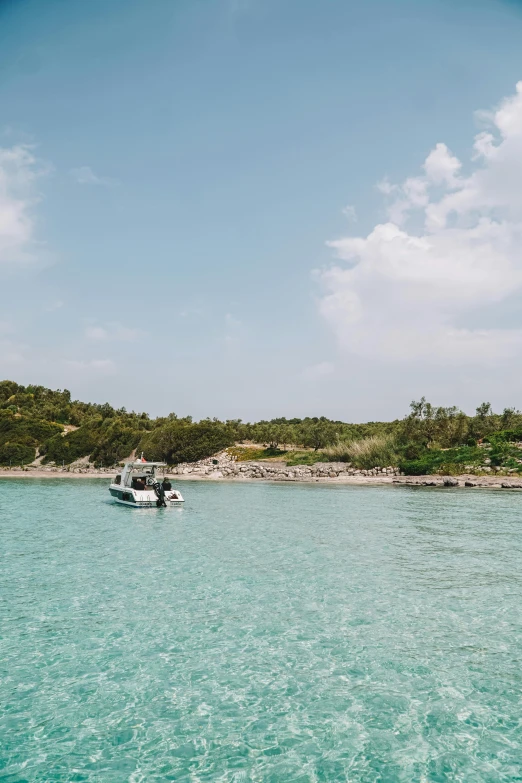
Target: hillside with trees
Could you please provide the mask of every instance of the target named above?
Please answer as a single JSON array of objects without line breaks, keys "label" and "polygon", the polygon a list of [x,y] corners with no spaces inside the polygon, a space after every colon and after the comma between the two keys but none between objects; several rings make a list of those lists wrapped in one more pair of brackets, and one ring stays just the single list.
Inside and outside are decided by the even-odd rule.
[{"label": "hillside with trees", "polygon": [[25,386],[7,380],[0,383],[0,466],[28,465],[36,460],[45,464],[67,465],[83,459],[97,466],[114,466],[134,452],[144,452],[148,459],[165,461],[169,465],[198,461],[229,447],[237,459],[283,459],[289,464],[335,461],[349,462],[357,467],[398,466],[408,475],[500,470],[522,472],[522,412],[508,407],[501,414],[494,413],[489,403],[480,404],[472,417],[455,407],[435,407],[424,399],[410,404],[410,412],[403,419],[386,422],[350,423],[317,417],[287,419],[279,418],[250,424],[235,420],[206,419],[197,421],[174,414],[153,419],[147,414],[72,399],[69,390],[53,390],[34,385]]}]

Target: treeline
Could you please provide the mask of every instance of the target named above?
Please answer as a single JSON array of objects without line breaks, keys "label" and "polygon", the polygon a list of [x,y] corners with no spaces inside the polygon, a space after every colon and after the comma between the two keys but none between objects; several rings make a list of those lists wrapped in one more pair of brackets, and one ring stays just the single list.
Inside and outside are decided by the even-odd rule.
[{"label": "treeline", "polygon": [[23,386],[11,381],[2,381],[0,385],[0,465],[17,465],[31,463],[38,453],[45,463],[68,464],[88,456],[95,465],[112,465],[126,458],[134,450],[143,451],[148,458],[174,464],[202,459],[238,442],[250,441],[263,444],[274,450],[295,446],[320,450],[343,439],[362,437],[378,432],[390,432],[394,425],[385,423],[353,425],[324,418],[287,419],[282,418],[250,424],[237,420],[221,421],[209,418],[195,423],[190,416],[181,418],[174,414],[152,419],[145,413],[128,412],[124,408],[116,409],[107,403],[100,405],[72,400],[69,390],[51,390],[41,386]]},{"label": "treeline", "polygon": [[440,472],[463,472],[467,467],[476,470],[490,470],[494,467],[522,471],[522,452],[518,444],[522,443],[522,412],[514,408],[505,408],[500,414],[493,412],[490,402],[484,402],[477,407],[474,416],[468,416],[456,407],[434,407],[424,397],[419,401],[410,403],[410,414],[401,422],[395,437],[396,451],[401,469],[408,475],[421,475]]},{"label": "treeline", "polygon": [[442,448],[449,448],[461,445],[475,445],[479,441],[500,432],[511,433],[515,440],[522,440],[522,413],[514,408],[505,408],[501,414],[495,414],[490,403],[485,402],[478,406],[473,417],[468,416],[456,407],[434,407],[424,397],[418,402],[410,403],[410,414],[400,423],[398,434],[402,442],[410,445],[413,452],[419,447]]},{"label": "treeline", "polygon": [[355,424],[320,418],[289,419],[281,418],[247,424],[239,420],[207,419],[195,422],[189,417],[180,418],[174,414],[152,419],[145,413],[127,412],[125,408],[115,409],[107,403],[100,405],[72,400],[69,390],[51,390],[41,386],[23,386],[9,380],[0,384],[0,465],[25,465],[40,457],[44,463],[69,464],[81,458],[87,458],[96,465],[110,466],[127,458],[133,450],[143,451],[148,459],[161,460],[171,464],[196,461],[238,443],[257,443],[276,454],[297,448],[311,450],[306,458],[311,460],[338,459],[369,467],[386,464],[400,465],[406,472],[431,472],[442,465],[449,450],[461,449],[457,457],[470,461],[482,459],[481,441],[488,441],[499,454],[513,451],[512,442],[522,441],[522,412],[509,407],[499,414],[494,413],[489,403],[480,404],[473,417],[454,407],[435,407],[424,399],[411,403],[409,414],[401,420]]},{"label": "treeline", "polygon": [[21,465],[33,462],[38,454],[45,462],[70,463],[77,459],[89,456],[95,461],[111,464],[126,457],[137,445],[143,433],[152,427],[153,423],[146,413],[128,413],[124,408],[115,409],[107,403],[101,405],[71,400],[71,393],[67,390],[51,390],[42,386],[30,385],[25,387],[9,380],[0,382],[0,465]]}]

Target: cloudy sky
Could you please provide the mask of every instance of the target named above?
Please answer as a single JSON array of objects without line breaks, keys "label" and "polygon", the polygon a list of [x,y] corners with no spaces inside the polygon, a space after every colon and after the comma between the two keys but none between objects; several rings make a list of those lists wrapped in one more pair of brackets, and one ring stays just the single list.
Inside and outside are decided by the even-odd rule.
[{"label": "cloudy sky", "polygon": [[81,0],[3,0],[0,9],[0,377],[70,389],[74,397],[163,414],[173,410],[181,415],[259,418],[275,416],[325,415],[352,421],[402,416],[412,399],[425,395],[436,404],[456,404],[469,412],[486,399],[497,409],[522,402],[522,2],[503,0],[157,0],[114,0],[86,3]]}]

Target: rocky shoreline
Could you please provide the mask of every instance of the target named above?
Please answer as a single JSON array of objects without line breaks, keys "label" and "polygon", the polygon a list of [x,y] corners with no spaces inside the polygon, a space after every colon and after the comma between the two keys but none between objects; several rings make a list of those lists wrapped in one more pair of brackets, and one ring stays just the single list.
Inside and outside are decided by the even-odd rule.
[{"label": "rocky shoreline", "polygon": [[396,468],[390,467],[367,470],[354,468],[344,463],[317,463],[311,466],[287,466],[283,463],[265,462],[238,462],[222,460],[207,460],[194,464],[180,465],[170,471],[176,479],[209,480],[234,480],[245,481],[252,480],[349,484],[374,485],[393,484],[397,485],[440,487],[482,487],[522,489],[522,478],[499,475],[483,475],[463,474],[459,476],[405,476]]},{"label": "rocky shoreline", "polygon": [[[174,481],[181,480],[238,481],[268,481],[366,485],[399,485],[433,487],[477,487],[522,489],[522,478],[506,475],[481,475],[465,474],[457,476],[408,476],[401,474],[397,468],[388,467],[365,470],[356,469],[345,463],[316,463],[312,465],[287,466],[284,462],[269,461],[251,462],[238,462],[225,453],[213,458],[190,464],[184,464],[165,469],[164,473],[172,477]],[[0,478],[89,478],[108,479],[115,474],[116,468],[97,468],[84,464],[64,468],[53,466],[29,466],[22,468],[0,468]]]}]

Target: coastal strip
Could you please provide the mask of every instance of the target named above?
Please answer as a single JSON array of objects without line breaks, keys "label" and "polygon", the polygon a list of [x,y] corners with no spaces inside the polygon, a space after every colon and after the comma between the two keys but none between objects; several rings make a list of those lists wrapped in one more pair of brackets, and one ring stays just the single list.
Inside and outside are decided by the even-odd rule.
[{"label": "coastal strip", "polygon": [[[235,463],[228,465],[219,464],[218,460],[206,460],[201,463],[187,464],[164,469],[164,474],[172,477],[173,481],[232,481],[245,483],[255,481],[372,486],[393,485],[433,487],[449,487],[522,489],[522,482],[520,478],[507,475],[484,475],[464,474],[456,476],[429,475],[417,476],[400,475],[396,469],[390,468],[367,470],[354,470],[341,463],[318,463],[312,466],[300,466],[288,467],[283,464],[253,462]],[[69,469],[58,467],[28,466],[24,468],[8,468],[0,469],[0,479],[104,479],[108,481],[118,472],[117,468],[100,468],[86,467]]]}]

